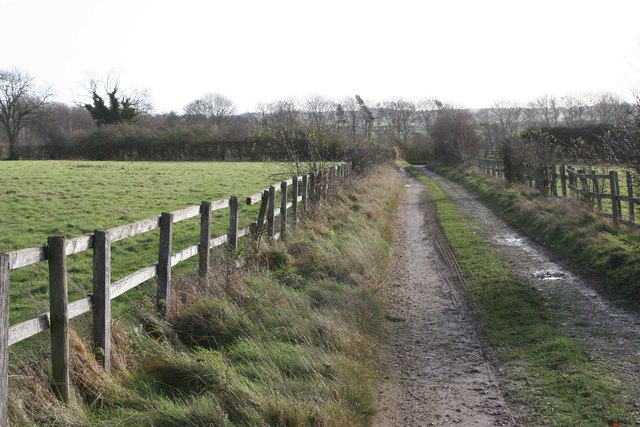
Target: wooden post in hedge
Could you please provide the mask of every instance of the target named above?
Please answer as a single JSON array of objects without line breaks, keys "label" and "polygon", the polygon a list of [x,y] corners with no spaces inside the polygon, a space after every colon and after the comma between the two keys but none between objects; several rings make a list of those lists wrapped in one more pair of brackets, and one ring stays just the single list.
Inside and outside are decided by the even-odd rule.
[{"label": "wooden post in hedge", "polygon": [[298,209],[299,185],[299,176],[294,176],[292,179],[292,217],[292,221],[293,225],[298,224],[299,220]]},{"label": "wooden post in hedge", "polygon": [[172,247],[173,225],[173,214],[164,212],[160,216],[160,234],[158,258],[158,271],[157,288],[156,303],[158,311],[162,316],[166,316],[170,307],[171,285],[171,267]]},{"label": "wooden post in hedge", "polygon": [[629,198],[629,217],[631,223],[635,223],[635,205],[633,201],[634,195],[633,182],[633,178],[631,172],[627,171],[626,176],[627,194]]},{"label": "wooden post in hedge", "polygon": [[308,207],[308,198],[309,180],[309,176],[311,175],[305,174],[302,178],[302,209],[305,213]]},{"label": "wooden post in hedge", "polygon": [[287,195],[288,190],[288,186],[287,181],[281,181],[281,196],[280,219],[280,228],[281,238],[285,238],[287,231],[287,215],[288,193]]},{"label": "wooden post in hedge", "polygon": [[53,390],[61,401],[68,404],[70,400],[69,346],[68,294],[67,289],[66,242],[65,237],[61,236],[48,237],[48,255],[49,277],[50,305],[51,351]]},{"label": "wooden post in hedge", "polygon": [[111,275],[111,245],[109,239],[104,230],[95,230],[94,235],[93,262],[93,295],[92,299],[93,307],[93,340],[97,359],[102,365],[106,372],[110,372],[111,316],[111,299],[110,295]]},{"label": "wooden post in hedge", "polygon": [[198,248],[199,262],[199,266],[198,270],[200,279],[203,283],[208,280],[209,272],[209,262],[210,258],[209,243],[211,236],[212,206],[211,202],[207,201],[203,201],[200,206],[200,236]]},{"label": "wooden post in hedge", "polygon": [[620,213],[619,204],[620,202],[618,198],[619,194],[618,181],[618,176],[616,171],[610,171],[609,177],[611,193],[612,213],[612,218],[614,223],[617,223],[619,218]]},{"label": "wooden post in hedge", "polygon": [[238,207],[239,209],[238,199],[236,196],[232,196],[229,200],[230,212],[229,242],[229,246],[232,251],[236,251],[238,244]]},{"label": "wooden post in hedge", "polygon": [[566,167],[563,163],[561,166],[560,164],[560,173],[561,187],[562,197],[567,197],[567,192],[566,171]]},{"label": "wooden post in hedge", "polygon": [[10,255],[3,253],[0,256],[0,425],[4,426],[8,426],[8,387],[9,339],[9,305],[10,271]]},{"label": "wooden post in hedge", "polygon": [[314,172],[309,173],[308,186],[308,197],[310,197],[312,201],[316,201],[316,176]]},{"label": "wooden post in hedge", "polygon": [[[598,179],[593,177],[592,181],[593,187],[593,192],[597,194],[600,193],[600,189]],[[602,211],[602,200],[600,196],[596,195],[593,197],[595,197],[597,205],[598,210]]]},{"label": "wooden post in hedge", "polygon": [[274,225],[275,215],[275,201],[276,187],[272,185],[269,188],[269,195],[267,213],[267,234],[270,239],[273,239],[275,235],[275,229]]},{"label": "wooden post in hedge", "polygon": [[264,229],[264,222],[265,216],[267,212],[267,208],[269,203],[269,197],[270,193],[267,189],[262,193],[261,202],[255,228],[254,230],[253,237],[254,240],[258,240],[262,234]]}]

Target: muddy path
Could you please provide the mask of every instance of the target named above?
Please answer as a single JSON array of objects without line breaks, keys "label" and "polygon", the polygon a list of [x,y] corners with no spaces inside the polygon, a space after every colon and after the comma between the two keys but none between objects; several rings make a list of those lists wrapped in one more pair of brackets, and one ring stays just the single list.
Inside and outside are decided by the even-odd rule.
[{"label": "muddy path", "polygon": [[454,424],[468,426],[526,425],[523,411],[511,404],[499,372],[493,362],[491,350],[478,327],[474,314],[466,303],[455,261],[444,245],[444,238],[437,223],[434,206],[424,196],[427,190],[421,182],[406,175],[406,193],[398,213],[394,296],[385,328],[385,343],[383,347],[383,364],[386,376],[381,388],[379,399],[380,410],[374,426],[436,426]]},{"label": "muddy path", "polygon": [[458,209],[470,220],[475,231],[487,240],[498,255],[518,275],[529,280],[546,297],[546,303],[555,307],[560,314],[558,325],[564,333],[579,342],[586,351],[589,360],[594,361],[594,369],[602,369],[621,385],[628,408],[636,417],[636,423],[640,426],[640,315],[622,309],[595,291],[598,287],[593,278],[585,277],[560,256],[549,251],[509,225],[462,187],[428,170],[417,168],[437,182],[454,202]]}]

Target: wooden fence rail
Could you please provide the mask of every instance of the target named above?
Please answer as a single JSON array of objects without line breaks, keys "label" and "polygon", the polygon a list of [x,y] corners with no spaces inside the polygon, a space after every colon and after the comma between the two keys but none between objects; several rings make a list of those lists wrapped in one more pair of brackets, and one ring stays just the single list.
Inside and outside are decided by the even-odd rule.
[{"label": "wooden fence rail", "polygon": [[[227,243],[231,250],[237,250],[238,239],[248,235],[258,239],[266,222],[268,238],[275,239],[287,236],[288,226],[297,224],[302,213],[308,210],[310,198],[319,200],[326,196],[326,191],[335,185],[336,181],[351,176],[351,163],[343,163],[311,174],[296,176],[245,198],[247,206],[261,202],[257,220],[246,228],[238,229],[239,199],[234,196],[224,200],[207,201],[172,212],[165,212],[155,217],[104,230],[96,230],[93,235],[69,239],[59,236],[49,237],[45,245],[0,254],[0,426],[8,425],[8,381],[9,347],[47,329],[51,329],[51,355],[53,388],[60,400],[68,404],[71,390],[69,367],[69,320],[82,314],[92,312],[93,340],[97,359],[106,372],[110,371],[111,315],[111,301],[126,292],[157,276],[156,307],[163,316],[171,308],[171,270],[180,263],[199,254],[198,272],[200,280],[207,280],[211,249]],[[10,271],[44,261],[49,262],[49,279],[50,311],[14,325],[9,324]],[[157,263],[143,268],[111,283],[111,243],[152,231],[160,228]],[[91,295],[72,302],[68,302],[66,257],[93,249],[93,291]],[[176,252],[172,249],[174,224],[200,215],[200,238],[198,243]],[[212,211],[229,208],[229,232],[218,236],[211,237]],[[280,230],[276,232],[274,220],[280,216]],[[280,191],[280,207],[276,208],[276,195]],[[286,213],[291,208],[291,222]],[[287,199],[290,187],[292,199]]]},{"label": "wooden fence rail", "polygon": [[[564,164],[558,165],[533,165],[525,164],[521,181],[529,187],[543,189],[552,195],[562,197],[575,196],[587,201],[599,211],[604,214],[603,200],[610,200],[611,210],[611,218],[614,223],[624,222],[635,225],[635,211],[636,205],[640,205],[640,198],[634,196],[634,178],[632,172],[626,171],[624,176],[626,195],[621,193],[619,173],[611,170],[608,174],[589,173]],[[504,168],[502,160],[477,157],[470,159],[470,164],[477,166],[482,174],[504,178]],[[627,204],[626,214],[622,207],[623,202]]]}]

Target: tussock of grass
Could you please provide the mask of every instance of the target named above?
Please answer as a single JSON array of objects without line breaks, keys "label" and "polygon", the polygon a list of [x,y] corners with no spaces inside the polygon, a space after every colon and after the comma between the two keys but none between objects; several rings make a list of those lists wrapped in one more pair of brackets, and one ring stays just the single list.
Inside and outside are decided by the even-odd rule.
[{"label": "tussock of grass", "polygon": [[572,198],[545,197],[537,191],[516,185],[510,185],[502,180],[484,178],[469,172],[463,172],[431,165],[441,173],[469,188],[502,213],[506,218],[537,238],[544,240],[546,244],[563,253],[580,266],[603,277],[602,285],[603,289],[618,297],[627,305],[640,310],[640,229],[623,225],[614,226],[611,220],[598,214],[591,208]]},{"label": "tussock of grass", "polygon": [[[141,320],[141,331],[119,339],[114,344],[118,358],[122,358],[113,374],[107,375],[83,358],[91,356],[79,341],[82,357],[77,364],[90,363],[76,383],[81,397],[71,415],[61,410],[61,425],[98,425],[199,426],[203,425],[342,426],[366,425],[375,411],[378,355],[377,334],[383,318],[383,306],[392,256],[396,207],[403,188],[402,179],[390,168],[380,168],[365,178],[355,180],[325,205],[309,214],[284,242],[262,247],[258,253],[239,260],[219,254],[208,283],[183,278],[174,280],[172,314],[166,321],[147,313]],[[13,411],[12,420],[22,418],[35,422],[34,409]],[[53,399],[50,403],[57,408],[63,407]],[[38,425],[55,425],[46,420]],[[241,272],[240,265],[252,266]],[[109,391],[99,396],[99,390]]]},{"label": "tussock of grass", "polygon": [[535,424],[564,426],[569,425],[606,425],[610,419],[628,420],[632,418],[621,403],[618,385],[603,373],[605,367],[594,364],[585,357],[583,349],[573,340],[563,335],[555,325],[557,314],[543,304],[541,295],[528,283],[519,281],[500,261],[487,243],[474,233],[468,221],[456,208],[434,181],[415,173],[429,187],[432,200],[437,206],[441,224],[461,266],[467,274],[469,296],[477,308],[488,338],[506,367],[507,375],[520,383],[517,390],[519,401],[532,409]]}]

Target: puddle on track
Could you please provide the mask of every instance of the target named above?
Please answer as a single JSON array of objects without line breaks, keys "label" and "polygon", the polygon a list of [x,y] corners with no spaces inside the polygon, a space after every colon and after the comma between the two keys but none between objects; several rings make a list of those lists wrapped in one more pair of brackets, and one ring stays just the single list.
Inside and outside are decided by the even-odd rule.
[{"label": "puddle on track", "polygon": [[566,279],[570,276],[567,273],[560,271],[540,270],[542,271],[536,271],[532,273],[533,277],[540,280],[559,280]]}]

